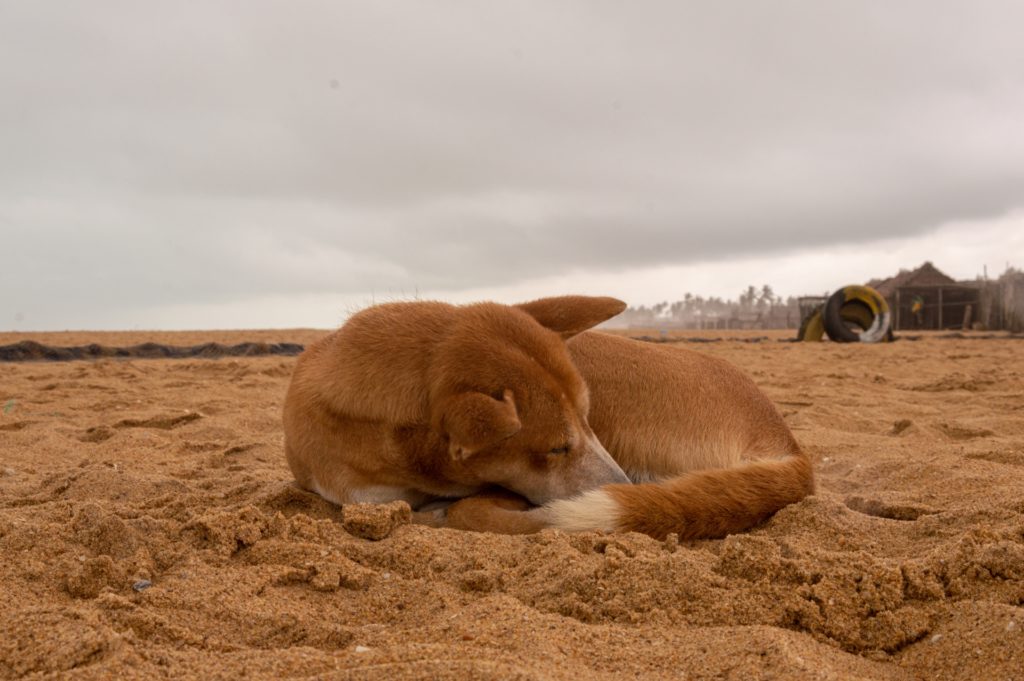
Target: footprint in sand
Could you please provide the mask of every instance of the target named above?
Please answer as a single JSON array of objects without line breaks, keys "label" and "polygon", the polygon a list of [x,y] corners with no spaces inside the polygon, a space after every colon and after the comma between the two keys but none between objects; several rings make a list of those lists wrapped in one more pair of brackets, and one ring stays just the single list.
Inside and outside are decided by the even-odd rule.
[{"label": "footprint in sand", "polygon": [[996,463],[1019,466],[1024,466],[1024,450],[1015,452],[1013,451],[992,451],[966,454],[965,457],[969,459],[979,460],[983,460]]},{"label": "footprint in sand", "polygon": [[146,419],[125,419],[115,424],[113,428],[151,428],[167,430],[173,429],[191,422],[201,419],[202,415],[195,412],[189,412],[182,415],[172,416],[159,416]]},{"label": "footprint in sand", "polygon": [[962,441],[993,436],[995,433],[990,430],[982,428],[973,428],[953,423],[940,423],[938,427],[946,436],[955,441]]},{"label": "footprint in sand", "polygon": [[858,496],[851,496],[844,499],[844,504],[851,510],[866,515],[893,520],[906,521],[913,521],[922,516],[938,513],[940,510],[921,505],[886,502],[878,499],[870,499]]},{"label": "footprint in sand", "polygon": [[892,428],[889,432],[889,435],[898,436],[915,431],[916,429],[912,421],[908,419],[901,419],[894,422]]},{"label": "footprint in sand", "polygon": [[114,431],[110,428],[106,426],[89,427],[78,439],[82,442],[89,443],[97,443],[105,441],[114,436]]},{"label": "footprint in sand", "polygon": [[147,419],[124,419],[111,426],[102,425],[89,428],[78,438],[81,442],[98,443],[109,439],[115,435],[114,429],[137,428],[151,428],[165,430],[170,430],[203,418],[201,414],[194,412],[189,412],[181,415],[152,417]]}]

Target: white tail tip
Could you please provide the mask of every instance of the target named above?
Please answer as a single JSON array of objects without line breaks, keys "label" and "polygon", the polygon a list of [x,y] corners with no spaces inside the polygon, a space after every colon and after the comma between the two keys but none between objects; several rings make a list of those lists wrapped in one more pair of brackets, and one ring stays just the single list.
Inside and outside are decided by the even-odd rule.
[{"label": "white tail tip", "polygon": [[610,532],[617,531],[619,523],[619,506],[609,494],[601,489],[595,489],[573,498],[553,501],[545,505],[551,526],[568,531],[591,531],[596,530]]}]

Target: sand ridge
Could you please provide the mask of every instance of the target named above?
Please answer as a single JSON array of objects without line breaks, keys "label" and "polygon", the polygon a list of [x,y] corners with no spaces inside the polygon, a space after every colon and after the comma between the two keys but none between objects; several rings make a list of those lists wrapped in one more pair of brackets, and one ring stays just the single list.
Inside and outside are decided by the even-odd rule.
[{"label": "sand ridge", "polygon": [[[280,410],[294,358],[118,360],[0,366],[0,676],[262,678],[643,678],[916,679],[1024,678],[1024,343],[1015,340],[925,339],[876,346],[717,342],[695,348],[744,367],[777,404],[803,446],[818,458],[820,492],[750,532],[711,542],[656,541],[642,535],[545,532],[521,538],[409,526],[402,508],[338,508],[292,486],[283,458]],[[84,333],[31,335],[48,344],[308,342],[323,332]],[[26,337],[0,333],[0,344]]]}]

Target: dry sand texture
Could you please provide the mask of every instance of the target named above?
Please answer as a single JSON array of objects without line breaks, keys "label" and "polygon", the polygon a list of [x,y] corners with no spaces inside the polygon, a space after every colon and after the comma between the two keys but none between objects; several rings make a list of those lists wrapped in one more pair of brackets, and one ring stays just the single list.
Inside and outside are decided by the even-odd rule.
[{"label": "dry sand texture", "polygon": [[[1024,679],[1024,341],[929,339],[874,346],[721,342],[698,346],[745,368],[777,403],[804,446],[820,459],[820,492],[745,535],[678,545],[637,535],[562,534],[507,537],[428,529],[404,524],[401,509],[339,509],[292,488],[282,453],[280,408],[294,358],[0,364],[0,679],[32,675],[87,679],[118,677],[452,679],[716,678],[735,679]],[[234,332],[182,334],[51,334],[33,336],[50,344],[166,342],[310,341],[318,332]],[[0,333],[0,344],[25,337]]]}]

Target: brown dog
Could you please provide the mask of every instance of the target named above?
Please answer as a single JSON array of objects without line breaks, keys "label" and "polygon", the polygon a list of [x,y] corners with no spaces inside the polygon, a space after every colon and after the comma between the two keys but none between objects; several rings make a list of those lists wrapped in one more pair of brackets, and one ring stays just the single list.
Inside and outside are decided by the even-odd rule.
[{"label": "brown dog", "polygon": [[[516,306],[485,303],[458,307],[434,302],[392,303],[369,308],[353,316],[341,329],[311,346],[298,360],[284,410],[287,458],[298,484],[336,503],[405,499],[416,509],[436,500],[470,497],[449,507],[445,524],[468,529],[523,533],[550,526],[573,530],[634,530],[660,537],[675,531],[682,538],[720,536],[748,528],[813,491],[813,468],[770,401],[741,372],[725,362],[682,349],[659,346],[586,330],[622,311],[624,303],[615,299],[572,296],[540,300]],[[494,485],[513,491],[540,507],[529,510],[502,497],[472,496]]]}]

